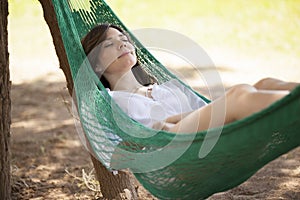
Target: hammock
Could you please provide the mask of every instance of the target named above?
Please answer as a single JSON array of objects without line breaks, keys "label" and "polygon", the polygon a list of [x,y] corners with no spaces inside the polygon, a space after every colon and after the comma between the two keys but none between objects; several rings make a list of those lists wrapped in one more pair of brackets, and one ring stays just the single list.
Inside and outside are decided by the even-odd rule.
[{"label": "hammock", "polygon": [[[143,67],[161,83],[177,77],[172,74],[149,53],[122,23],[103,0],[90,0],[89,2],[80,0],[52,0],[70,65],[75,88],[77,107],[82,127],[84,131],[88,146],[94,156],[98,159],[110,170],[128,168],[133,171],[136,177],[143,186],[155,196],[161,199],[203,199],[215,193],[227,190],[240,184],[249,178],[263,166],[272,160],[298,146],[300,142],[299,136],[300,124],[300,86],[284,98],[258,113],[239,121],[217,128],[192,134],[179,134],[149,129],[129,118],[113,101],[89,65],[81,45],[80,40],[91,28],[100,23],[116,24],[131,34],[136,46]],[[205,139],[212,142],[216,140],[217,134],[221,129],[222,133],[213,149],[204,158],[199,158],[199,150]]]}]

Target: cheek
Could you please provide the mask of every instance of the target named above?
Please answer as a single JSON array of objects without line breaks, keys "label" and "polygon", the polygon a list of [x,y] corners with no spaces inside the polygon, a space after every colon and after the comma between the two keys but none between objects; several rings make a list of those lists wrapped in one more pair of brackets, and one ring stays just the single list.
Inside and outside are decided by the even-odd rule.
[{"label": "cheek", "polygon": [[137,61],[137,57],[136,53],[134,53],[133,57],[135,64]]},{"label": "cheek", "polygon": [[104,52],[100,52],[99,57],[99,63],[101,67],[101,68],[106,69],[115,59],[113,53],[111,53],[106,51]]}]

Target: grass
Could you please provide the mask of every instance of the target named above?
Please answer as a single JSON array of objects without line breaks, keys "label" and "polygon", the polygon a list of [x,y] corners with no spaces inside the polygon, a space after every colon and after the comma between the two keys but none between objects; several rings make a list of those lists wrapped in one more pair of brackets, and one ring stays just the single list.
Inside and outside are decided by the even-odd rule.
[{"label": "grass", "polygon": [[51,43],[51,39],[48,28],[43,18],[43,13],[40,5],[37,0],[29,0],[25,1],[19,0],[9,0],[9,44],[10,51],[12,54],[12,56],[17,56],[17,58],[39,57],[44,55],[44,50],[49,50],[49,48],[52,48]]},{"label": "grass", "polygon": [[[235,0],[194,0],[182,1],[166,0],[162,1],[158,0],[145,1],[129,0],[106,0],[115,12],[130,28],[134,29],[148,27],[156,27],[169,29],[180,32],[189,36],[202,44],[209,46],[219,44],[230,47],[242,48],[249,47],[266,48],[267,45],[270,49],[281,51],[294,50],[300,55],[300,46],[295,44],[300,44],[300,6],[300,2],[295,0],[288,0],[284,1],[274,0],[251,0],[253,1]],[[45,23],[40,18],[42,14],[38,0],[30,0],[26,1],[18,0],[9,0],[11,21],[14,29],[35,29],[32,27],[40,27]],[[35,33],[36,35],[35,40],[41,37],[43,32],[39,31]],[[30,36],[35,37],[34,33],[30,33]],[[31,31],[25,31],[27,34]]]},{"label": "grass", "polygon": [[204,46],[209,48],[216,45],[231,48],[240,49],[254,53],[259,49],[267,51],[291,52],[300,55],[300,49],[299,45],[300,39],[298,36],[300,33],[300,2],[289,0],[285,1],[259,0],[246,1],[240,0],[217,0],[213,1],[207,0],[201,0],[177,1],[169,0],[161,1],[157,0],[145,1],[125,0],[127,1],[117,0],[108,0],[107,2],[120,17],[123,21],[128,22],[129,27],[133,28],[152,27],[156,27],[170,29],[185,34]]},{"label": "grass", "polygon": [[[49,71],[54,72],[58,71],[58,60],[56,56],[49,29],[43,17],[43,12],[40,3],[36,0],[8,0],[9,5],[8,28],[8,47],[10,55],[10,75],[14,85],[28,81],[32,81],[32,79],[45,78],[49,78]],[[53,79],[57,77],[51,76]]]}]

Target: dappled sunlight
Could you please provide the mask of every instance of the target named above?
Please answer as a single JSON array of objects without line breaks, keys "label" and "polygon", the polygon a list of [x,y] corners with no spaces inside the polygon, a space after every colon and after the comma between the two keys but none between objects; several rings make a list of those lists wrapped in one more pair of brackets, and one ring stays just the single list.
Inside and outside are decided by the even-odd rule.
[{"label": "dappled sunlight", "polygon": [[[300,163],[297,168],[291,172],[291,175],[294,176],[299,176],[300,178]],[[299,182],[299,184],[300,184],[300,183]]]},{"label": "dappled sunlight", "polygon": [[[34,119],[30,119],[30,120],[15,122],[13,122],[11,127],[13,131],[13,134],[16,134],[16,132],[24,131],[24,128],[26,131],[30,131],[31,133],[46,132],[51,132],[51,130],[57,128],[58,126],[62,127],[60,126],[74,125],[74,121],[72,119],[55,121],[53,120]],[[19,131],[17,130],[18,128],[19,130]]]},{"label": "dappled sunlight", "polygon": [[[15,198],[19,199],[24,197],[50,199],[54,196],[59,199],[74,199],[74,193],[80,196],[81,190],[87,190],[83,182],[81,182],[68,175],[66,169],[75,174],[80,176],[79,172],[83,169],[90,171],[92,167],[89,155],[82,145],[78,137],[74,124],[72,115],[69,111],[71,107],[70,97],[63,82],[47,81],[43,79],[15,85],[12,88],[12,123],[11,127],[12,137],[12,177],[13,183],[12,188]],[[92,192],[87,191],[84,195],[89,194],[89,196],[96,195]]]},{"label": "dappled sunlight", "polygon": [[283,179],[281,183],[279,184],[279,188],[280,188],[284,191],[288,189],[292,189],[295,190],[300,187],[300,178],[299,180],[300,174],[300,161],[296,159],[289,159],[285,161],[283,161],[286,165],[286,167],[281,168],[280,171],[287,176],[292,177],[294,177],[294,179]]},{"label": "dappled sunlight", "polygon": [[282,183],[281,183],[280,187],[282,188],[286,188],[287,190],[287,188],[294,189],[294,190],[300,187],[299,181],[295,180],[290,180],[286,181]]}]

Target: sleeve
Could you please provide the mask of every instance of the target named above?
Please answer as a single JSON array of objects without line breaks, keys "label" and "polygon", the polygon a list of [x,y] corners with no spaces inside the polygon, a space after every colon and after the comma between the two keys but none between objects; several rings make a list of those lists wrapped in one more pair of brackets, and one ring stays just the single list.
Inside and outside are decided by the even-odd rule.
[{"label": "sleeve", "polygon": [[166,83],[172,88],[173,86],[174,88],[174,89],[178,90],[185,94],[186,97],[189,104],[193,111],[207,104],[204,100],[193,92],[193,91],[182,84],[177,80],[175,79],[173,79]]}]

